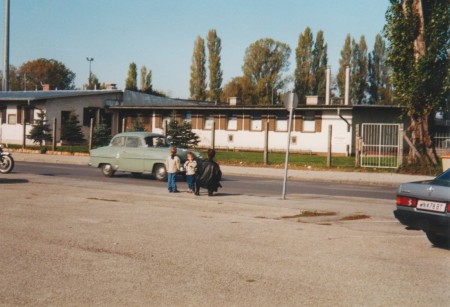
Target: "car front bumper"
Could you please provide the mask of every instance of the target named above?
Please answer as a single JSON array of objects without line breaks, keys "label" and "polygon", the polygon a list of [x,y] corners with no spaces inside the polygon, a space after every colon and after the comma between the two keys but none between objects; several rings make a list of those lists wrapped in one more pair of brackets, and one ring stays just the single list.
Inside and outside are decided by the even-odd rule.
[{"label": "car front bumper", "polygon": [[422,213],[415,211],[398,209],[394,211],[394,215],[402,224],[407,226],[413,229],[420,230],[427,232],[432,232],[441,234],[445,236],[450,237],[450,218],[447,216],[432,214]]}]

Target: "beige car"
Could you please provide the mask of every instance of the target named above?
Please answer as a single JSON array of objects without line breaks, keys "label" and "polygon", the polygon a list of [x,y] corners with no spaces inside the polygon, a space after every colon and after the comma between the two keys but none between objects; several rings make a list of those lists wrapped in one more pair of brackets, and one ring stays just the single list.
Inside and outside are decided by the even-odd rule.
[{"label": "beige car", "polygon": [[[113,176],[116,171],[125,172],[130,172],[134,175],[139,175],[145,173],[149,173],[154,174],[157,180],[164,181],[168,178],[164,163],[169,154],[170,147],[170,143],[163,135],[147,132],[126,132],[115,135],[108,146],[98,148],[91,150],[89,165],[100,168],[103,174],[108,177]],[[186,160],[186,156],[189,151],[181,148],[177,148],[177,154],[183,164]],[[200,158],[199,152],[193,152],[196,157]]]}]

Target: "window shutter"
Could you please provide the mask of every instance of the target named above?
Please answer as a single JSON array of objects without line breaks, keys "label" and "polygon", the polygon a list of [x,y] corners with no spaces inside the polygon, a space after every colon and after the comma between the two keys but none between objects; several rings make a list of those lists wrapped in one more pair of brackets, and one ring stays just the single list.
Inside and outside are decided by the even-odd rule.
[{"label": "window shutter", "polygon": [[322,115],[318,113],[316,113],[315,118],[315,132],[321,132],[322,130]]}]

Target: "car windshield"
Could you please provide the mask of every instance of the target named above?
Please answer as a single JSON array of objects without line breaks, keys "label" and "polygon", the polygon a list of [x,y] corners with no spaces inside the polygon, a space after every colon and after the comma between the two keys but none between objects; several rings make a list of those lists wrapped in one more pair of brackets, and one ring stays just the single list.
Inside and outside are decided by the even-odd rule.
[{"label": "car windshield", "polygon": [[145,142],[148,147],[169,147],[169,143],[166,138],[165,138],[161,136],[150,136],[145,138]]}]

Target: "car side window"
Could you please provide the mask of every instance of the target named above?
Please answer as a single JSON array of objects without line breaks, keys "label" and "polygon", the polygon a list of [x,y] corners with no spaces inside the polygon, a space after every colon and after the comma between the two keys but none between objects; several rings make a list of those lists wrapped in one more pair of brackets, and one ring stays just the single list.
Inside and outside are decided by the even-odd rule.
[{"label": "car side window", "polygon": [[130,147],[135,148],[139,147],[139,138],[137,137],[128,137],[127,140],[126,147]]},{"label": "car side window", "polygon": [[123,137],[117,137],[112,140],[111,146],[116,147],[123,147],[125,143],[125,138]]}]

